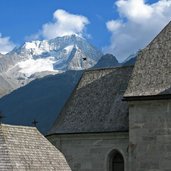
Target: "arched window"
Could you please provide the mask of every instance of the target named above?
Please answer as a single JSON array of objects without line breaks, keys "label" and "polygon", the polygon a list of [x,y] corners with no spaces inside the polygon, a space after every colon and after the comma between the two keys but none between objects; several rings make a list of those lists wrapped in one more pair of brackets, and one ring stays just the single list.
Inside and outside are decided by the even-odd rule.
[{"label": "arched window", "polygon": [[124,171],[124,159],[121,153],[116,150],[113,150],[109,155],[109,171]]}]

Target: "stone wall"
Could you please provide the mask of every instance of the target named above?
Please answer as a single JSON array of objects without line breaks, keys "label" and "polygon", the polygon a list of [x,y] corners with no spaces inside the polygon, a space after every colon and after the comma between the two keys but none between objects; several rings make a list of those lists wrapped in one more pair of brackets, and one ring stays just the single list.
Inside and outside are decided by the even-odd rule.
[{"label": "stone wall", "polygon": [[107,133],[85,134],[74,134],[56,135],[52,135],[47,137],[65,156],[72,170],[73,171],[108,171],[108,162],[109,158],[108,157],[111,151],[116,150],[117,150],[123,155],[125,163],[125,171],[128,171],[128,154],[127,150],[128,144],[128,134],[127,132],[123,133],[119,133],[115,132],[117,133]]},{"label": "stone wall", "polygon": [[147,101],[133,102],[129,102],[129,151],[130,171],[171,171],[171,100],[159,100],[157,101]]}]

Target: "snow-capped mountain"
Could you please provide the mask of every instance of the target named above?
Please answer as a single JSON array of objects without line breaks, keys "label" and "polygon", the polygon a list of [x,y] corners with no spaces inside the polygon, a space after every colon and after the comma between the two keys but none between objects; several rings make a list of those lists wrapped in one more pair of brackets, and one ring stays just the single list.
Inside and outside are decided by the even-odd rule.
[{"label": "snow-capped mountain", "polygon": [[0,92],[0,96],[4,95],[6,91],[9,92],[12,90],[27,84],[29,82],[37,78],[43,77],[43,76],[51,74],[55,74],[64,72],[68,70],[81,70],[93,67],[98,61],[102,55],[102,53],[90,44],[88,43],[86,39],[80,37],[75,35],[70,36],[58,37],[54,39],[50,40],[37,41],[27,42],[21,46],[14,49],[7,54],[0,57],[0,80],[4,84],[5,90],[1,86]]}]

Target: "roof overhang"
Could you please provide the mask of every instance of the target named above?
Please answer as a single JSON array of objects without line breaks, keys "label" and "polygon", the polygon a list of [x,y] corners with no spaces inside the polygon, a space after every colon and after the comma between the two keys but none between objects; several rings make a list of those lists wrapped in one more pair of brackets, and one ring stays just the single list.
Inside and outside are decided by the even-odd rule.
[{"label": "roof overhang", "polygon": [[44,136],[47,137],[48,137],[56,135],[81,135],[86,134],[84,135],[91,134],[103,134],[118,133],[127,133],[130,131],[126,130],[122,130],[124,131],[108,131],[104,132],[106,131],[102,132],[77,132],[73,133],[75,132],[71,133],[73,132],[69,133],[51,133]]},{"label": "roof overhang", "polygon": [[127,96],[123,97],[123,99],[121,100],[126,101],[141,101],[156,100],[166,100],[171,99],[171,94],[164,94],[162,95],[156,95],[142,96]]}]

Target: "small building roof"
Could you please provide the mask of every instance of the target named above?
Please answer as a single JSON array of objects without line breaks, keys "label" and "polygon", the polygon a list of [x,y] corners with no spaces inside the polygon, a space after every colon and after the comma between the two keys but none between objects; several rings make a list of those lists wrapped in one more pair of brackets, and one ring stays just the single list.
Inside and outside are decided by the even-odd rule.
[{"label": "small building roof", "polygon": [[89,70],[85,71],[81,79],[73,93],[61,112],[49,133],[49,134],[60,133],[86,133],[103,132],[124,131],[128,131],[128,108],[127,103],[122,101],[123,95],[127,87],[128,81],[132,72],[133,67],[131,66],[129,67],[122,67],[101,69]]},{"label": "small building roof", "polygon": [[128,99],[132,97],[154,96],[158,97],[161,96],[166,96],[171,94],[171,21],[148,46],[139,53],[133,72],[127,89],[124,96]]},{"label": "small building roof", "polygon": [[15,170],[23,171],[27,170],[28,171],[34,171],[38,170],[45,171],[71,171],[62,153],[53,146],[36,128],[32,127],[18,126],[14,126],[1,124],[0,127],[0,170],[6,171]]}]

